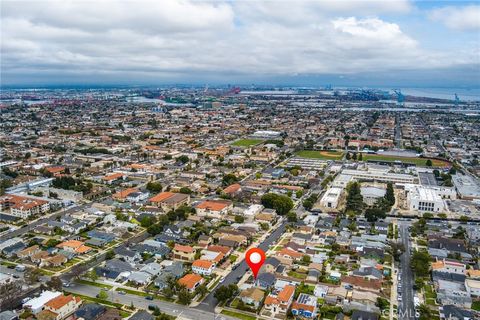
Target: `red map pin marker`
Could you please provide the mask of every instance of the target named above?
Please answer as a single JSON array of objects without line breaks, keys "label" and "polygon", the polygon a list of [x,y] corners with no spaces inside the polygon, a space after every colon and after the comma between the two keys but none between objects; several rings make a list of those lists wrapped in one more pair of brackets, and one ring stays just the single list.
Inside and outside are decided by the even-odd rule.
[{"label": "red map pin marker", "polygon": [[265,261],[265,255],[264,251],[258,248],[251,248],[246,252],[245,259],[247,263],[252,271],[255,279],[257,278],[257,275],[261,267]]}]

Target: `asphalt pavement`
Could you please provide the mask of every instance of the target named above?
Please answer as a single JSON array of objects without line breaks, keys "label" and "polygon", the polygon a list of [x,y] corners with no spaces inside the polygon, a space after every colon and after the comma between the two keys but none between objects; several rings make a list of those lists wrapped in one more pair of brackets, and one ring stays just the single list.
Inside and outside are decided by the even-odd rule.
[{"label": "asphalt pavement", "polygon": [[[249,269],[248,265],[246,264],[245,260],[242,260],[236,269],[231,271],[220,285],[225,285],[234,284],[238,283],[238,281]],[[276,242],[285,231],[285,228],[287,224],[287,220],[284,220],[277,229],[272,232],[262,243],[257,246],[266,252],[273,243]],[[214,296],[215,289],[213,289],[198,306],[195,307],[195,309],[200,310],[211,312],[213,313],[218,302]]]},{"label": "asphalt pavement", "polygon": [[410,267],[410,234],[408,230],[408,224],[399,220],[399,232],[405,251],[400,258],[400,268],[402,276],[401,281],[398,282],[402,284],[402,300],[399,304],[399,319],[408,320],[415,319],[414,314],[414,298],[413,285],[414,283],[413,274]]},{"label": "asphalt pavement", "polygon": [[[121,294],[116,291],[110,290],[108,292],[108,301],[119,303],[129,306],[133,304],[137,308],[144,309],[148,309],[148,306],[152,305],[156,306],[163,312],[173,316],[185,318],[193,320],[211,319],[239,320],[222,314],[220,315],[213,312],[206,311],[170,302],[158,300],[148,300],[144,297],[130,294]],[[70,287],[66,288],[66,290],[75,294],[79,294],[94,297],[102,290],[98,287],[75,283]]]},{"label": "asphalt pavement", "polygon": [[58,217],[62,216],[66,214],[71,213],[82,210],[89,205],[85,204],[84,205],[72,207],[66,210],[61,210],[48,216],[29,223],[23,227],[3,235],[0,237],[0,241],[2,241],[16,237],[27,233],[32,230],[38,226],[47,222],[51,220],[55,220]]}]

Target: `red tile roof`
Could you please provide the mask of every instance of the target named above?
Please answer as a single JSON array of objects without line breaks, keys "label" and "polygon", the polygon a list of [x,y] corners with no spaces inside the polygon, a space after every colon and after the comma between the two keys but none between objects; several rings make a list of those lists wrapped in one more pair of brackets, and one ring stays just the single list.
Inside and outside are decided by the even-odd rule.
[{"label": "red tile roof", "polygon": [[220,211],[224,209],[232,204],[232,202],[227,200],[205,200],[196,206],[196,208],[201,209],[203,209],[215,211]]},{"label": "red tile roof", "polygon": [[188,289],[193,289],[197,283],[201,282],[204,280],[203,279],[200,275],[192,273],[190,274],[188,274],[178,280],[179,284],[183,285]]},{"label": "red tile roof", "polygon": [[64,306],[72,301],[76,302],[80,302],[82,300],[78,297],[74,297],[73,295],[64,296],[66,295],[61,295],[47,302],[45,305],[55,310],[61,309]]}]

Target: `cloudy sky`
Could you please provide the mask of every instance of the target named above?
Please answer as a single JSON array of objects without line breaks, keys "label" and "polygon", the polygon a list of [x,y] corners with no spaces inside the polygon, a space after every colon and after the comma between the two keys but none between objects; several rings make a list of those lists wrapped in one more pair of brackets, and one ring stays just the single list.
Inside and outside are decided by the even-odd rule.
[{"label": "cloudy sky", "polygon": [[248,1],[138,0],[63,0],[45,1],[1,0],[1,85],[96,84],[169,84],[178,83],[243,84],[258,83],[311,85],[416,86],[480,87],[480,1],[345,0],[317,1],[282,0],[270,1],[252,0]]}]

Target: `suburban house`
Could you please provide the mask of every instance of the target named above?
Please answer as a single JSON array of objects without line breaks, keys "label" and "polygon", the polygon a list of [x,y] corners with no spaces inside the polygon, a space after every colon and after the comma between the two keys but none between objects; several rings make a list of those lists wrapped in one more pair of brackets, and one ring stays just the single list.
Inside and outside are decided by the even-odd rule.
[{"label": "suburban house", "polygon": [[192,271],[195,273],[203,275],[211,275],[212,273],[215,268],[215,263],[211,261],[198,259],[199,260],[195,260],[192,264]]},{"label": "suburban house", "polygon": [[262,312],[263,315],[267,314],[268,316],[273,318],[280,314],[283,316],[286,316],[287,312],[291,305],[293,301],[295,290],[295,286],[291,285],[287,285],[282,289],[277,294],[271,293],[267,296],[264,302],[264,312]]},{"label": "suburban house", "polygon": [[190,273],[179,279],[178,282],[181,285],[185,286],[185,287],[190,293],[194,292],[196,288],[203,284],[205,280],[199,275],[197,274]]},{"label": "suburban house", "polygon": [[175,260],[188,261],[193,261],[195,256],[195,252],[194,247],[176,244],[175,245],[173,249],[173,257]]},{"label": "suburban house", "polygon": [[201,217],[209,217],[218,219],[225,215],[233,209],[233,202],[228,200],[204,200],[195,207],[197,215]]},{"label": "suburban house", "polygon": [[55,298],[54,298],[46,303],[43,310],[37,314],[37,319],[42,320],[51,320],[49,319],[59,320],[64,319],[68,316],[74,313],[81,305],[82,301],[79,297],[75,297],[72,295],[64,296],[66,295],[61,295]]},{"label": "suburban house", "polygon": [[255,308],[259,307],[264,297],[264,291],[258,288],[254,287],[247,288],[249,289],[243,290],[240,294],[240,300],[242,300],[245,304],[254,306]]},{"label": "suburban house", "polygon": [[162,192],[148,200],[150,203],[160,208],[166,212],[177,209],[183,205],[188,205],[190,201],[190,196],[186,194],[169,192]]},{"label": "suburban house", "polygon": [[301,293],[296,300],[292,305],[291,310],[293,315],[308,318],[315,318],[317,315],[317,297],[305,293]]},{"label": "suburban house", "polygon": [[77,254],[82,254],[87,253],[92,250],[92,248],[84,245],[84,242],[76,240],[68,240],[57,245],[56,247],[64,250],[68,252],[71,252]]}]

